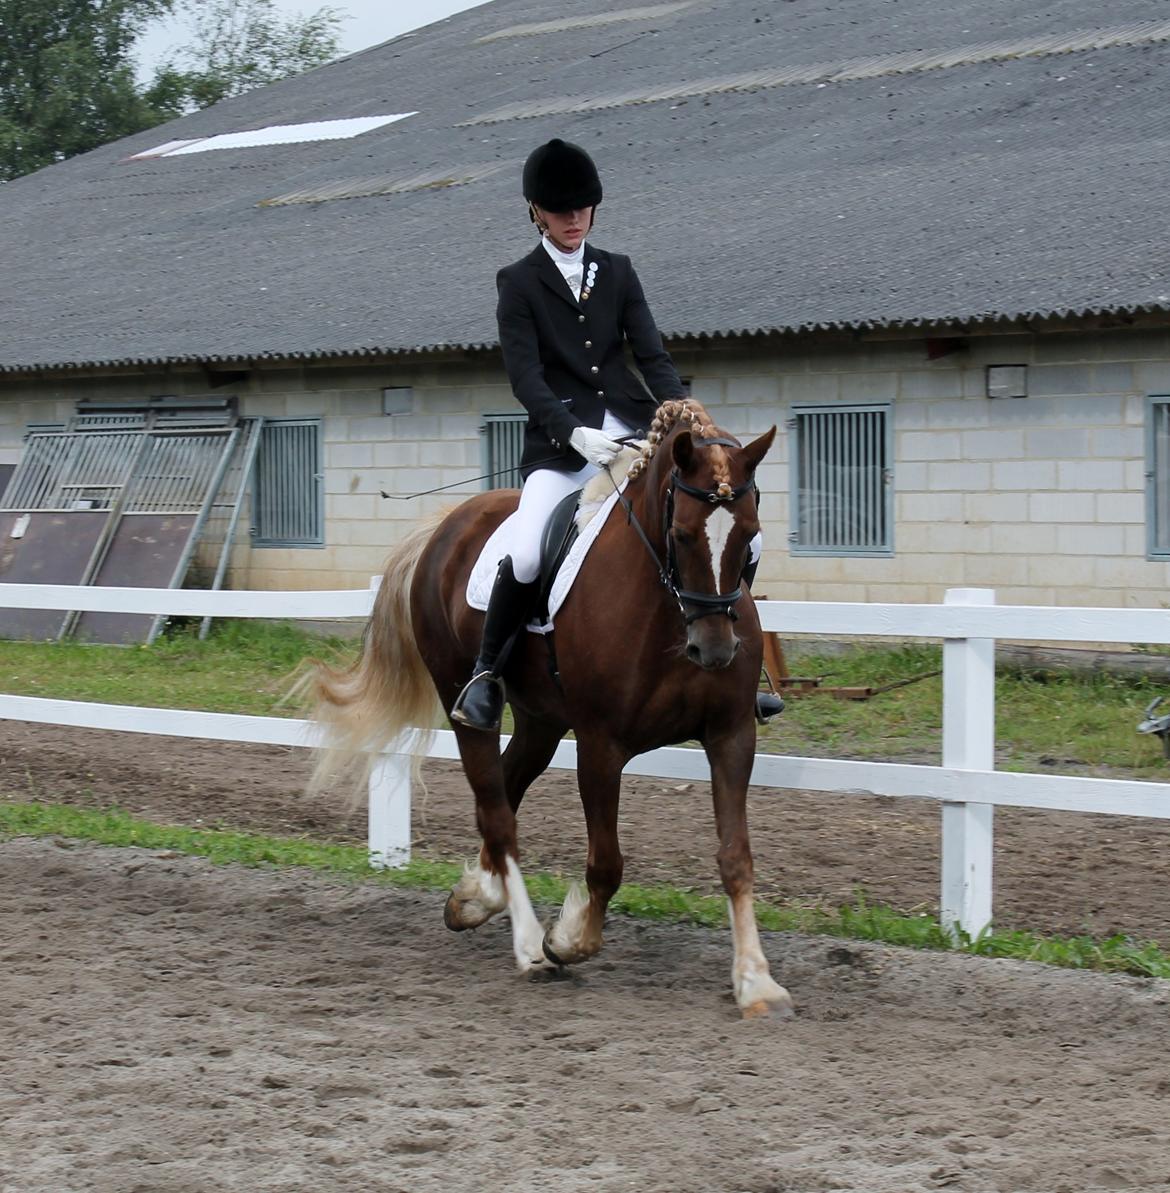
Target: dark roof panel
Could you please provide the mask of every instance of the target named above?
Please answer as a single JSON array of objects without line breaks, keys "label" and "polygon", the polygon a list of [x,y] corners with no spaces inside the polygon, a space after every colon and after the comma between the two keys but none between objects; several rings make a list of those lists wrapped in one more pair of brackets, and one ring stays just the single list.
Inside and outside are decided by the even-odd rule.
[{"label": "dark roof panel", "polygon": [[[1170,108],[1170,33],[1162,0],[1057,0],[1027,8],[1014,0],[829,0],[816,6],[739,0],[615,7],[593,2],[575,9],[571,28],[532,30],[564,15],[546,0],[495,0],[437,25],[0,187],[0,370],[148,362],[295,359],[495,346],[495,270],[533,243],[519,185],[520,165],[533,145],[559,134],[594,153],[606,188],[593,241],[634,256],[665,334],[688,338],[823,329],[931,326],[943,323],[1170,310],[1170,255],[1162,217],[1170,128],[1151,115]],[[260,127],[405,112],[418,114],[352,138],[127,160],[164,143]],[[476,124],[492,113],[623,94],[633,99],[612,106]]]}]

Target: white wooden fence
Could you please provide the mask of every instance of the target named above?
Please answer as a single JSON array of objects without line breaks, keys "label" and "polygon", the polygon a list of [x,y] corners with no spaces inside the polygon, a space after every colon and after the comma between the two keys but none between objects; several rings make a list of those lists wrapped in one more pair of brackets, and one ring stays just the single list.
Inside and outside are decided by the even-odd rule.
[{"label": "white wooden fence", "polygon": [[[948,590],[944,605],[759,602],[763,628],[781,634],[943,639],[943,734],[941,767],[757,754],[752,784],[848,795],[873,794],[938,800],[942,810],[941,918],[946,927],[974,935],[992,923],[993,809],[998,805],[1170,819],[1170,784],[995,771],[994,647],[995,639],[1170,644],[1170,611],[996,606],[992,589]],[[325,592],[231,592],[0,584],[0,607],[226,617],[331,619],[368,616],[374,589]],[[323,744],[319,729],[310,721],[0,695],[0,717],[35,722],[209,739],[316,747]],[[410,733],[386,752],[371,777],[368,844],[373,865],[402,866],[410,857],[410,751],[418,736]],[[709,781],[709,770],[701,750],[668,747],[634,758],[625,773],[664,778]],[[457,759],[454,734],[439,730],[427,751],[429,758]],[[575,743],[565,740],[554,755],[553,768],[575,769]]]}]

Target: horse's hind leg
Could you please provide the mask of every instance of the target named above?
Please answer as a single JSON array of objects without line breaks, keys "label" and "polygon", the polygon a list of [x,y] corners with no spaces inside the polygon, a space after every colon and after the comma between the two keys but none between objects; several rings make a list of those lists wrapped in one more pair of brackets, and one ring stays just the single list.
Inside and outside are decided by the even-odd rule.
[{"label": "horse's hind leg", "polygon": [[713,800],[719,842],[718,861],[722,881],[729,900],[734,953],[732,975],[734,996],[745,1018],[767,1015],[773,1011],[783,1018],[792,1015],[792,1001],[788,992],[773,979],[760,942],[753,901],[754,870],[750,846],[746,812],[746,794],[755,748],[755,726],[749,721],[745,728],[733,731],[729,736],[707,741],[705,747],[711,767]]},{"label": "horse's hind leg", "polygon": [[596,954],[603,945],[602,932],[607,905],[621,884],[624,862],[620,849],[617,827],[621,772],[626,759],[610,742],[593,742],[578,736],[578,780],[588,833],[588,853],[586,869],[587,894],[577,885],[569,889],[559,917],[547,934],[544,951],[554,960],[566,964],[584,960]]},{"label": "horse's hind leg", "polygon": [[[534,913],[518,863],[515,809],[523,795],[523,788],[517,788],[513,805],[497,735],[458,726],[454,727],[465,772],[475,794],[477,822],[483,842],[478,865],[466,872],[449,896],[444,913],[445,924],[455,930],[477,926],[506,906],[512,922],[514,954],[521,971],[547,968],[549,963],[542,950],[543,930]],[[514,783],[535,765],[535,759],[523,767],[518,759],[526,754],[522,741],[517,760],[506,767]],[[543,770],[555,746],[555,740],[535,774]]]}]

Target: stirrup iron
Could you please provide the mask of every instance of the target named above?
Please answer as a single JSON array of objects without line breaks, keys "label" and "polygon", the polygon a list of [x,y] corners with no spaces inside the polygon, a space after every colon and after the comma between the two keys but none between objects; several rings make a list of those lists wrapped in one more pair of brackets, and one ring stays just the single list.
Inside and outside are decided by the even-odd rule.
[{"label": "stirrup iron", "polygon": [[[487,732],[495,732],[500,729],[505,698],[504,686],[501,678],[485,668],[476,672],[458,695],[450,714],[450,721]],[[464,707],[470,702],[470,709]]]}]

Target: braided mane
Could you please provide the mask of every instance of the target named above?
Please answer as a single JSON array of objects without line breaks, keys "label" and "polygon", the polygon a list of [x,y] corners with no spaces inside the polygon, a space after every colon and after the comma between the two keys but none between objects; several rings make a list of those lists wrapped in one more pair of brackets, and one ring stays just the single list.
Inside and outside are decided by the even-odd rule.
[{"label": "braided mane", "polygon": [[[668,400],[658,407],[639,457],[633,461],[627,474],[628,480],[633,481],[644,472],[662,442],[678,423],[689,424],[691,435],[702,440],[718,437],[719,432],[704,407],[693,398]],[[721,446],[713,445],[709,450],[709,459],[713,467],[717,497],[728,500],[732,493],[729,463],[726,453]]]}]

